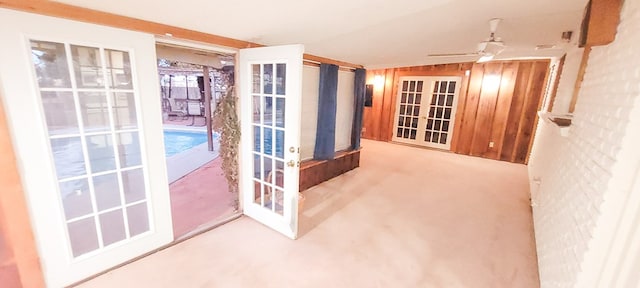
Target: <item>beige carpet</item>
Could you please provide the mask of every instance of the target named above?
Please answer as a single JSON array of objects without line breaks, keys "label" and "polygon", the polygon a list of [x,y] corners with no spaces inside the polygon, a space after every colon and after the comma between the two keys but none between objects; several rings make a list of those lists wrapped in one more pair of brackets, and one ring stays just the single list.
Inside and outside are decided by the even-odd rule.
[{"label": "beige carpet", "polygon": [[372,287],[538,287],[538,281],[531,211],[529,205],[526,166],[378,142],[364,141],[360,168],[306,191],[305,210],[300,222],[301,235],[297,241],[290,240],[246,217],[240,219],[87,282],[80,287]]}]

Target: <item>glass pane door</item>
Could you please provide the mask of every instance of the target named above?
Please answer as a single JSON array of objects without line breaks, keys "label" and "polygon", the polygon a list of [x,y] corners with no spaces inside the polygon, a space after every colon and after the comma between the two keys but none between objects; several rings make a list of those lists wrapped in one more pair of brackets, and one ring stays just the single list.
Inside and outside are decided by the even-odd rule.
[{"label": "glass pane door", "polygon": [[406,139],[413,140],[417,139],[418,125],[422,99],[422,93],[424,82],[423,80],[413,81],[407,80],[402,82],[400,96],[400,101],[397,122],[396,137]]},{"label": "glass pane door", "polygon": [[155,39],[153,35],[16,11],[0,9],[0,19],[7,23],[19,23],[19,25],[5,25],[0,28],[0,77],[3,102],[19,167],[41,265],[47,287],[65,287],[165,245],[173,240],[168,187],[164,157],[160,93],[157,81],[157,60],[155,54]]},{"label": "glass pane door", "polygon": [[252,87],[253,124],[252,122],[254,150],[253,154],[254,160],[253,165],[254,173],[253,177],[254,185],[254,203],[279,215],[283,215],[284,182],[286,177],[284,173],[285,161],[284,157],[285,121],[285,106],[287,101],[285,92],[286,84],[286,63],[270,63],[266,64],[252,64]]},{"label": "glass pane door", "polygon": [[460,77],[400,77],[399,82],[394,128],[393,141],[443,149],[449,149],[453,131],[455,113],[457,105]]},{"label": "glass pane door", "polygon": [[453,124],[452,120],[455,114],[454,105],[457,99],[456,97],[457,81],[452,81],[440,80],[438,81],[434,81],[428,109],[427,123],[426,124],[423,141],[432,144],[437,144],[433,146],[445,145],[442,148],[448,148],[452,136],[451,132]]},{"label": "glass pane door", "polygon": [[262,223],[292,238],[297,237],[297,207],[299,176],[299,159],[302,76],[302,59],[303,47],[299,45],[282,46],[242,49],[239,56],[240,68],[240,98],[242,110],[242,136],[241,159],[244,164],[241,174],[244,213]]},{"label": "glass pane door", "polygon": [[30,40],[31,53],[49,137],[50,148],[56,171],[60,204],[63,208],[69,248],[73,258],[90,256],[111,245],[124,242],[150,230],[144,167],[142,161],[136,98],[132,83],[130,56],[128,52],[97,47],[82,46],[64,43]]}]

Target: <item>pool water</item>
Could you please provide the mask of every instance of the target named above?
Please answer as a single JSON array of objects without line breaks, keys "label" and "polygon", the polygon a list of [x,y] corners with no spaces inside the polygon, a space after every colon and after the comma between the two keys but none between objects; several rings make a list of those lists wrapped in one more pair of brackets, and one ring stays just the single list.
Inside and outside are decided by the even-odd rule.
[{"label": "pool water", "polygon": [[[271,128],[266,128],[261,132],[259,128],[254,128],[254,151],[258,152],[262,152],[268,155],[272,155],[272,145],[275,144],[275,150],[276,156],[280,158],[284,158],[283,150],[284,142],[284,131],[278,130],[275,131],[276,137],[275,141],[273,141],[272,130]],[[262,147],[260,144],[260,139],[262,136]]]},{"label": "pool water", "polygon": [[[207,142],[207,137],[206,133],[195,132],[187,131],[180,131],[164,130],[165,157],[169,157],[179,153],[190,149],[194,147]],[[217,136],[217,133],[213,132],[214,140]]]}]

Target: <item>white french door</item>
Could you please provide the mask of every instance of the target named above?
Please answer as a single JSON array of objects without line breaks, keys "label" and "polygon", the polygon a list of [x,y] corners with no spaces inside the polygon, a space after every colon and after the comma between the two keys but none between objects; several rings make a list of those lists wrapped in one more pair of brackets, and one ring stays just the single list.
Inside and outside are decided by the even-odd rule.
[{"label": "white french door", "polygon": [[240,177],[243,200],[243,210],[246,215],[293,239],[297,238],[298,214],[300,125],[301,113],[303,45],[288,45],[261,48],[241,49],[239,55],[239,82],[242,126],[241,169]]},{"label": "white french door", "polygon": [[394,129],[393,141],[448,150],[452,139],[457,105],[461,81],[460,77],[430,77],[400,77],[399,81]]},{"label": "white french door", "polygon": [[10,126],[46,283],[50,287],[63,287],[98,273],[171,242],[173,238],[164,154],[154,37],[151,35],[15,11],[0,9],[0,69],[1,91]]}]

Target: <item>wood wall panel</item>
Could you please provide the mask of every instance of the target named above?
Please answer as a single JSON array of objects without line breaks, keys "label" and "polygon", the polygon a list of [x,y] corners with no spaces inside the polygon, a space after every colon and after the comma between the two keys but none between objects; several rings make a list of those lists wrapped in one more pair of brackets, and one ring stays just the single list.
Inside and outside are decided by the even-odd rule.
[{"label": "wood wall panel", "polygon": [[[455,131],[456,127],[460,127],[463,120],[463,113],[466,106],[467,97],[458,97],[458,101],[457,106],[455,117],[453,125],[454,129],[454,133],[451,137],[451,151],[457,151],[460,132]],[[469,86],[471,69],[468,76],[466,72],[464,72],[467,68],[460,67],[465,70],[461,70],[462,74],[462,81],[460,89],[460,95],[467,95]],[[471,63],[468,68],[472,68]]]},{"label": "wood wall panel", "polygon": [[519,128],[519,123],[523,110],[522,110],[531,72],[532,63],[521,63],[519,67],[512,99],[511,108],[509,109],[509,113],[504,139],[503,146],[500,155],[500,160],[513,162],[514,160],[512,157],[515,147]]},{"label": "wood wall panel", "polygon": [[[387,69],[385,72],[385,82],[384,91],[391,91],[390,96],[392,97],[383,97],[383,101],[381,115],[381,123],[393,123],[395,110],[397,90],[397,85],[394,85],[395,81],[395,74],[396,74],[394,69]],[[392,135],[393,126],[387,125],[380,125],[379,139],[383,140],[387,139],[387,135]]]},{"label": "wood wall panel", "polygon": [[475,156],[484,156],[488,149],[491,138],[491,133],[487,133],[492,126],[495,113],[502,72],[503,64],[501,63],[487,63],[484,68],[484,77],[483,77],[476,115],[474,123],[473,136],[470,152],[469,154]]},{"label": "wood wall panel", "polygon": [[480,65],[474,65],[470,73],[472,76],[469,81],[469,86],[467,95],[461,95],[461,98],[466,98],[466,104],[460,116],[460,126],[454,127],[454,135],[457,135],[458,141],[455,152],[462,154],[470,154],[473,141],[476,114],[478,107],[484,73],[484,67]]},{"label": "wood wall panel", "polygon": [[511,105],[513,98],[513,94],[519,65],[518,61],[513,63],[506,63],[503,68],[498,97],[495,110],[495,116],[493,120],[491,139],[494,141],[494,147],[488,147],[484,155],[484,157],[492,159],[499,159],[505,138],[505,133]]},{"label": "wood wall panel", "polygon": [[[372,107],[364,107],[363,116],[363,126],[362,137],[367,139],[380,140],[380,128],[382,121],[382,109],[384,101],[384,86],[374,86],[372,98]],[[374,84],[374,79],[376,75],[385,75],[386,69],[382,69],[380,70],[371,70],[367,71],[366,82],[368,84]]]},{"label": "wood wall panel", "polygon": [[542,96],[545,90],[545,86],[538,83],[548,83],[547,79],[549,75],[548,71],[549,63],[537,62],[533,64],[532,77],[530,81],[531,86],[524,105],[523,110],[518,140],[515,153],[514,154],[515,160],[511,162],[526,163],[529,155],[530,149],[535,131],[535,127],[538,119],[537,114],[543,97]]},{"label": "wood wall panel", "polygon": [[[530,61],[494,61],[487,63],[469,63],[423,66],[368,71],[368,83],[372,83],[374,75],[386,75],[386,85],[374,90],[374,107],[365,109],[364,121],[367,132],[362,134],[364,138],[391,142],[392,137],[399,77],[408,76],[459,76],[463,78],[459,97],[451,148],[455,153],[526,164],[537,119],[537,114],[547,82],[550,60],[532,60]],[[484,78],[497,77],[490,88],[489,81],[484,83]],[[492,141],[494,147],[489,147]]]}]

